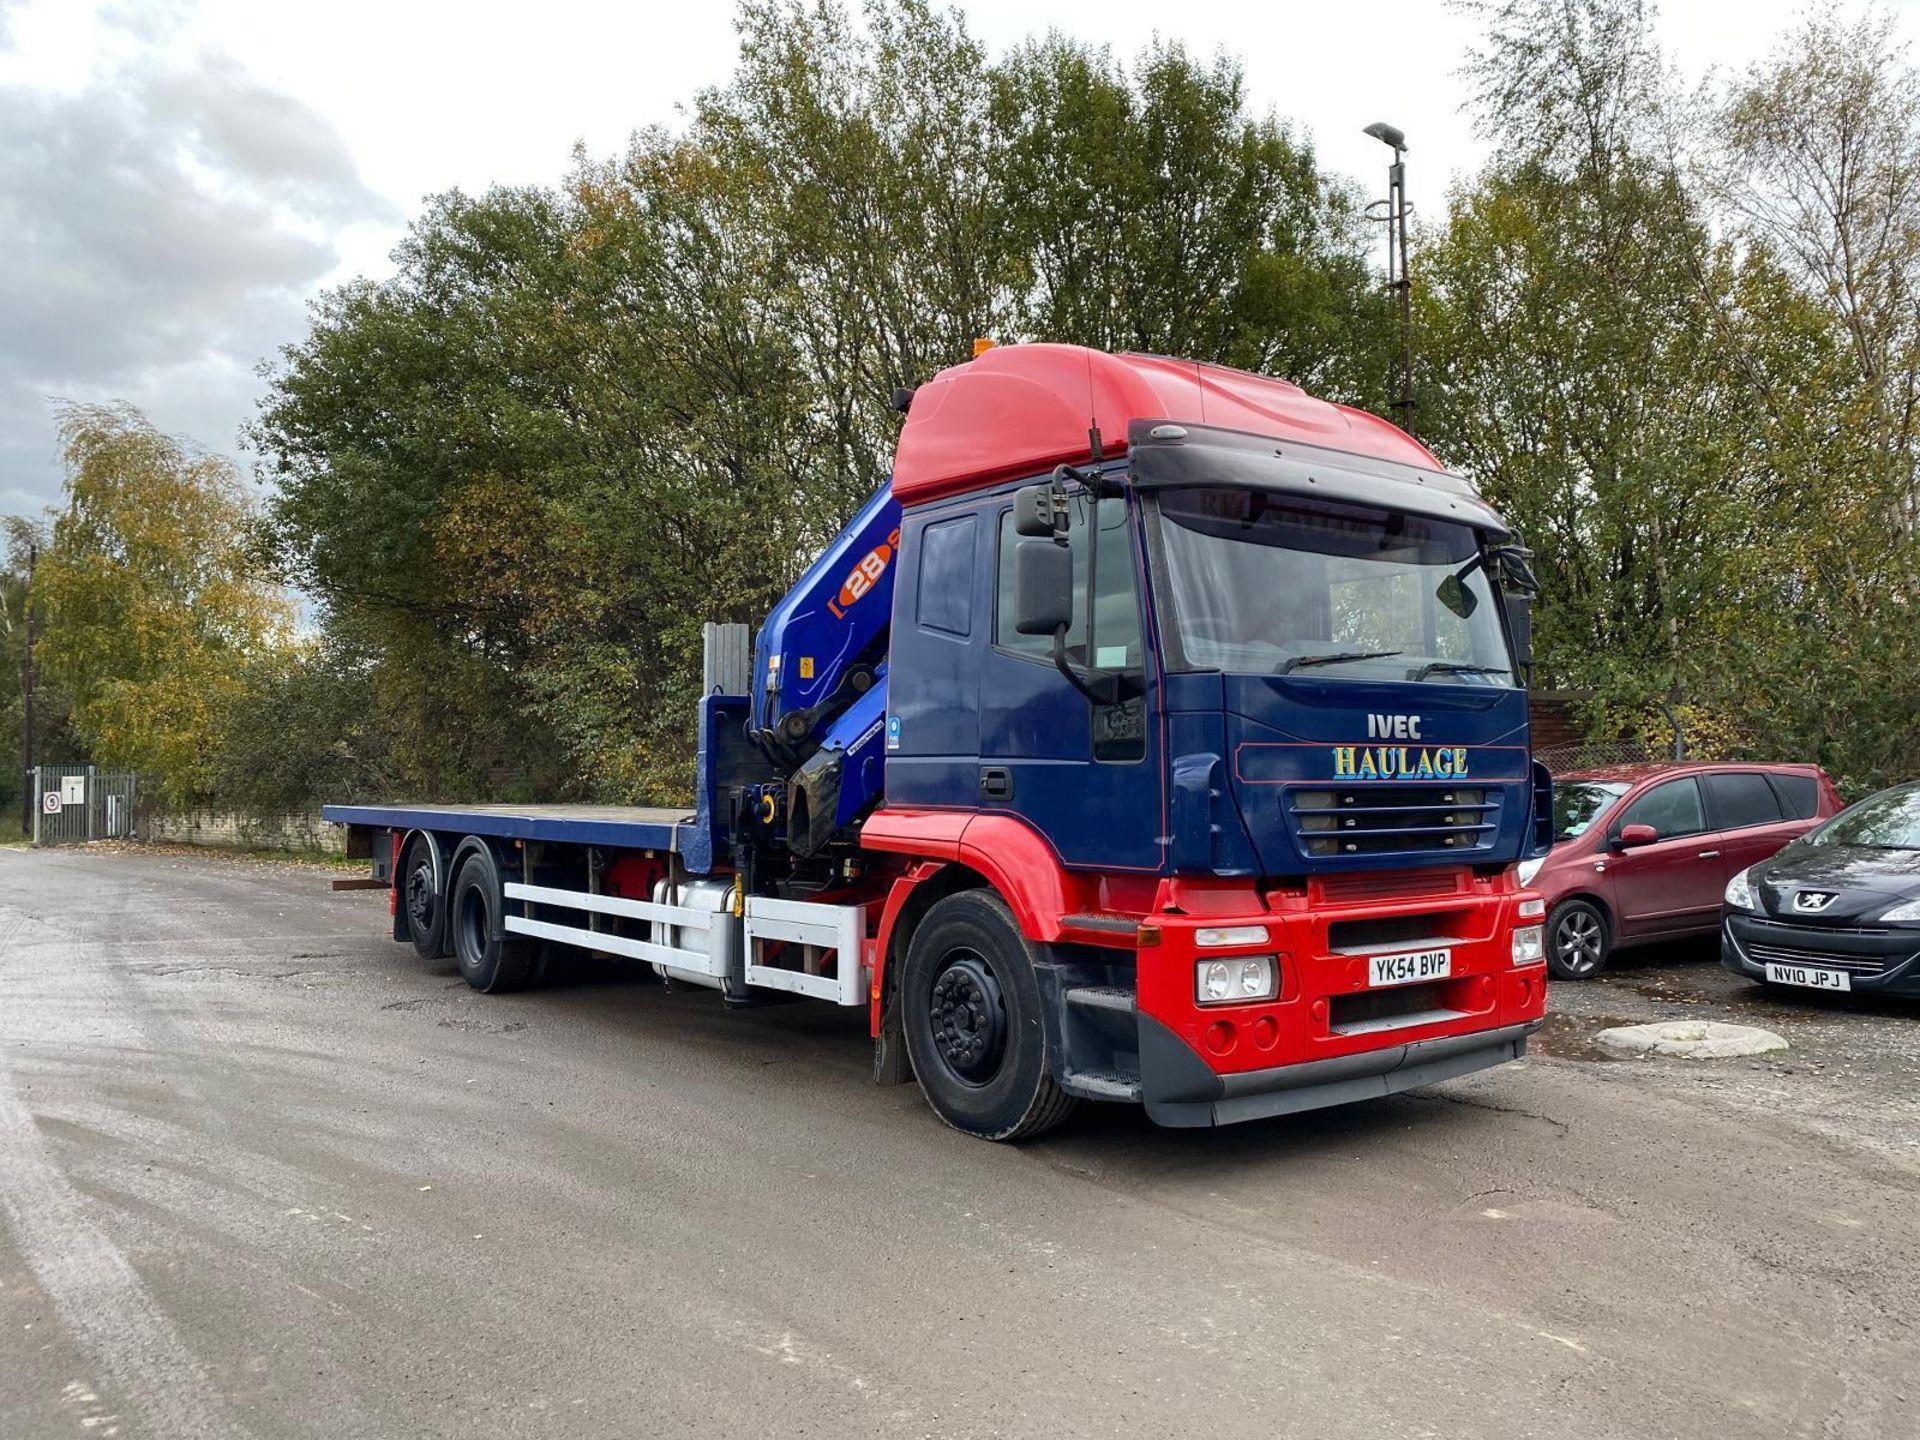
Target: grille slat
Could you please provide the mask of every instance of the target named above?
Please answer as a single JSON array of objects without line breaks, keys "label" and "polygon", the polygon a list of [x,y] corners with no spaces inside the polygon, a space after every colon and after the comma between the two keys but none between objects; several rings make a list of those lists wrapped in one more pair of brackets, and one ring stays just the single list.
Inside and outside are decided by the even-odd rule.
[{"label": "grille slat", "polygon": [[1496,787],[1429,784],[1349,786],[1327,785],[1290,787],[1285,807],[1288,823],[1303,852],[1310,857],[1415,854],[1443,851],[1470,853],[1488,848],[1499,828],[1502,794]]},{"label": "grille slat", "polygon": [[1375,875],[1322,876],[1318,881],[1322,898],[1327,901],[1342,901],[1421,898],[1460,893],[1462,872],[1447,870],[1426,870]]}]

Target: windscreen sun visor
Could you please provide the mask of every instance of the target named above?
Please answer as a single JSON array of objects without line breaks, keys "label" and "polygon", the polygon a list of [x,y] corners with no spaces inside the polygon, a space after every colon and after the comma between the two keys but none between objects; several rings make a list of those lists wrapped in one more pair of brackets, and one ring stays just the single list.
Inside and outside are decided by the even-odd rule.
[{"label": "windscreen sun visor", "polygon": [[1407,514],[1469,526],[1491,540],[1508,539],[1509,531],[1498,515],[1460,477],[1301,443],[1196,425],[1137,420],[1129,426],[1129,445],[1134,483],[1143,490],[1202,487],[1258,490]]}]

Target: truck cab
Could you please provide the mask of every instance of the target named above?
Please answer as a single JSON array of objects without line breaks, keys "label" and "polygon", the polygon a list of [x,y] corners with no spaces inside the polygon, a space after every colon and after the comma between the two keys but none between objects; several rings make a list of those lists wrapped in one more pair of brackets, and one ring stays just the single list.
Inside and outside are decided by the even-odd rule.
[{"label": "truck cab", "polygon": [[[888,653],[883,803],[861,825],[862,846],[978,864],[1034,944],[1057,1078],[1075,1094],[1127,1093],[1166,1124],[1212,1123],[1392,1090],[1517,1055],[1544,1011],[1537,916],[1512,871],[1544,841],[1547,785],[1530,760],[1524,675],[1529,575],[1500,517],[1407,434],[1373,416],[1316,401],[1282,382],[1182,361],[1029,345],[990,351],[915,394],[890,489],[902,508]],[[931,992],[899,1007],[908,1027]]]}]

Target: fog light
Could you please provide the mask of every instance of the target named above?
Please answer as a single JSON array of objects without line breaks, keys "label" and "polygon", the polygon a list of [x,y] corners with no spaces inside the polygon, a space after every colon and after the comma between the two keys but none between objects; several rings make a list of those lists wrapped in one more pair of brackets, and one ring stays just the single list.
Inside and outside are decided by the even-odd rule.
[{"label": "fog light", "polygon": [[1513,931],[1512,946],[1512,964],[1517,967],[1538,964],[1544,961],[1544,931],[1542,926],[1535,925],[1517,928]]},{"label": "fog light", "polygon": [[1212,928],[1204,927],[1195,930],[1195,945],[1204,948],[1267,944],[1269,937],[1267,929],[1262,925],[1241,926]]},{"label": "fog light", "polygon": [[1200,962],[1196,969],[1196,1003],[1203,1005],[1244,1003],[1272,998],[1276,992],[1277,958],[1273,956],[1255,956]]}]

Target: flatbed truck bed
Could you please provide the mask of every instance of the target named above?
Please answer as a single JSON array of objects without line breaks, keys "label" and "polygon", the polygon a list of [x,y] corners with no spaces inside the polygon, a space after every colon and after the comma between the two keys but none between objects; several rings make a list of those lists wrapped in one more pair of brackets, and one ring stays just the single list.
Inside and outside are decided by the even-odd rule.
[{"label": "flatbed truck bed", "polygon": [[402,832],[420,830],[491,836],[498,839],[587,845],[633,850],[683,853],[691,842],[699,822],[693,808],[566,804],[490,805],[327,805],[322,812],[324,820]]}]

